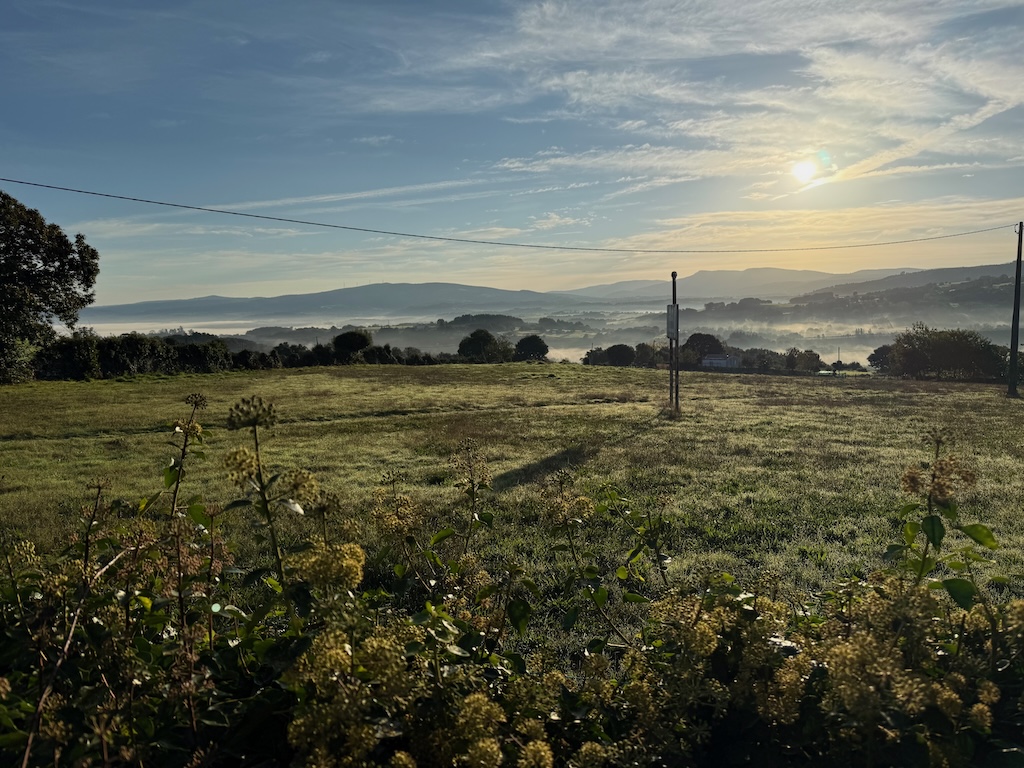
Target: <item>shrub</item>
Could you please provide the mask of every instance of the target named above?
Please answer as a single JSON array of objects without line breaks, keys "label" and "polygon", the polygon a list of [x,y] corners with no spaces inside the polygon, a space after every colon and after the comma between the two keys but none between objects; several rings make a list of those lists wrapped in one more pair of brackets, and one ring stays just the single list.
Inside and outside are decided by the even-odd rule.
[{"label": "shrub", "polygon": [[[1021,688],[1024,683],[1024,601],[997,602],[992,588],[1006,580],[980,577],[977,567],[997,545],[992,530],[961,518],[955,498],[975,480],[933,434],[930,460],[907,471],[903,486],[915,500],[902,508],[898,539],[885,553],[890,568],[815,596],[783,600],[773,579],[744,587],[724,572],[687,588],[667,577],[673,521],[649,504],[638,506],[610,485],[590,493],[565,469],[556,474],[538,521],[549,538],[553,571],[538,583],[519,566],[488,555],[485,534],[496,524],[486,446],[464,440],[450,458],[450,480],[462,496],[448,519],[436,522],[405,492],[398,472],[384,474],[372,514],[381,542],[372,550],[356,542],[346,508],[305,470],[274,469],[265,443],[278,411],[258,397],[245,398],[230,409],[225,426],[244,443],[226,452],[223,465],[242,495],[226,504],[211,504],[186,492],[191,467],[206,456],[205,397],[191,394],[186,415],[168,426],[175,452],[158,491],[133,504],[105,500],[106,483],[96,480],[73,541],[64,552],[44,557],[29,542],[4,530],[0,568],[0,754],[5,764],[199,766],[272,765],[360,766],[535,765],[817,765],[821,763],[909,766],[991,764],[1020,755]],[[258,531],[262,551],[243,564],[224,534],[234,517]],[[598,557],[583,544],[591,532],[621,541],[618,557]],[[543,643],[553,633],[574,641],[571,654],[551,654]]]}]

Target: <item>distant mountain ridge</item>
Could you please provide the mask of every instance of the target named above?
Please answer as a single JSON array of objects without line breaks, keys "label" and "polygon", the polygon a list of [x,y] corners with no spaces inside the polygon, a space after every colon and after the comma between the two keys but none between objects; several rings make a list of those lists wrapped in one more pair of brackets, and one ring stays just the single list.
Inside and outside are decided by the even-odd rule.
[{"label": "distant mountain ridge", "polygon": [[[369,317],[416,317],[428,319],[478,312],[536,316],[564,311],[620,310],[629,307],[651,310],[671,299],[671,280],[634,280],[561,291],[508,290],[451,283],[380,283],[307,294],[247,298],[215,296],[88,307],[79,315],[82,324],[122,322],[189,324],[204,321],[251,321],[261,324],[331,318],[341,320]],[[702,270],[676,281],[679,300],[730,299],[753,297],[777,300],[823,291],[841,293],[874,291],[970,279],[1012,272],[1013,265],[989,265],[985,266],[920,270],[904,268],[865,270],[844,274],[762,267],[739,270]]]},{"label": "distant mountain ridge", "polygon": [[[553,311],[566,306],[567,298],[561,295],[524,290],[516,291],[449,283],[380,283],[308,294],[294,294],[271,297],[237,298],[212,296],[190,299],[150,301],[131,304],[88,307],[79,314],[83,323],[134,320],[170,322],[195,320],[195,318],[271,322],[278,318],[323,317],[329,316],[350,317],[369,314],[439,316],[443,314],[480,311]],[[584,305],[590,300],[582,297],[571,300],[573,306]]]},{"label": "distant mountain ridge", "polygon": [[1016,267],[1014,263],[1005,264],[987,265],[969,267],[940,268],[901,273],[862,282],[851,282],[824,287],[811,292],[831,291],[837,295],[847,295],[855,291],[859,293],[883,291],[898,288],[915,288],[927,285],[965,282],[985,277],[1014,276]]}]

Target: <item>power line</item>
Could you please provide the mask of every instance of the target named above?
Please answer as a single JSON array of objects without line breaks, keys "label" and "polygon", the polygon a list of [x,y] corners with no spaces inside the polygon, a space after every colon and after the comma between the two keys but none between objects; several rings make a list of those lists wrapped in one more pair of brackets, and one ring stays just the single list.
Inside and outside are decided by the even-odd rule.
[{"label": "power line", "polygon": [[167,207],[285,223],[415,239],[478,245],[566,251],[620,253],[671,254],[733,254],[819,251],[864,248],[909,244],[975,235],[1015,226],[1010,224],[943,235],[879,242],[857,243],[837,245],[783,248],[709,249],[639,249],[549,245],[439,236],[376,229],[281,217],[148,199],[79,189],[0,177],[0,181],[66,192]]}]

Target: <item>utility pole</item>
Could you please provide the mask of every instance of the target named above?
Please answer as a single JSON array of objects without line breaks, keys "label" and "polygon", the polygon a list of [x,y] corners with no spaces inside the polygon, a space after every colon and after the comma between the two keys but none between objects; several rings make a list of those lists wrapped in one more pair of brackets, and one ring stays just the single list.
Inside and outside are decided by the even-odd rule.
[{"label": "utility pole", "polygon": [[667,306],[667,334],[669,341],[669,401],[674,413],[678,414],[680,410],[679,403],[679,315],[677,299],[677,290],[676,286],[677,272],[671,272],[672,283],[672,303]]},{"label": "utility pole", "polygon": [[1007,397],[1016,398],[1020,397],[1017,389],[1018,367],[1019,328],[1020,314],[1021,286],[1022,256],[1022,243],[1024,243],[1024,222],[1020,222],[1017,227],[1018,241],[1015,280],[1014,301],[1012,318]]}]

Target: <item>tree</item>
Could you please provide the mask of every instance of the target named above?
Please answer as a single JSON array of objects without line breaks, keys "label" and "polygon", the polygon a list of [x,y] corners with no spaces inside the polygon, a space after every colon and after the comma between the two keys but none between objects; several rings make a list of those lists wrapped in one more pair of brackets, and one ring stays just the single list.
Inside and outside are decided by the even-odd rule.
[{"label": "tree", "polygon": [[612,366],[623,367],[628,367],[632,365],[635,359],[636,355],[635,349],[631,346],[626,344],[616,344],[607,348],[606,352],[608,364]]},{"label": "tree", "polygon": [[[895,375],[919,378],[931,375],[941,378],[965,379],[984,378],[997,378],[1005,375],[1006,356],[1003,350],[975,331],[957,329],[949,330],[932,329],[922,323],[918,323],[894,338],[887,360],[889,372]],[[873,366],[880,358],[884,348],[880,347],[868,358]]]},{"label": "tree", "polygon": [[290,368],[302,366],[306,364],[305,359],[310,351],[306,346],[287,342],[282,342],[273,348],[272,352],[276,353],[281,361],[283,367]]},{"label": "tree", "polygon": [[548,345],[539,335],[533,334],[524,337],[517,342],[512,360],[518,361],[531,360],[542,360],[546,359],[549,349]]},{"label": "tree", "polygon": [[724,348],[722,342],[716,337],[710,334],[702,333],[693,333],[687,340],[681,349],[692,351],[701,361],[706,356],[712,354],[724,354]]},{"label": "tree", "polygon": [[511,359],[513,351],[511,345],[508,341],[494,337],[490,332],[484,329],[477,329],[461,340],[458,349],[458,355],[470,362],[479,363],[495,363],[506,362]]},{"label": "tree", "polygon": [[36,357],[36,371],[38,378],[52,380],[84,380],[101,377],[98,337],[88,329],[84,331],[75,331],[70,336],[58,338],[43,348]]},{"label": "tree", "polygon": [[816,372],[820,370],[825,366],[818,353],[811,350],[805,350],[797,354],[797,370]]},{"label": "tree", "polygon": [[349,364],[354,363],[358,354],[372,345],[372,336],[369,331],[363,330],[345,331],[334,338],[332,342],[337,360],[340,364]]},{"label": "tree", "polygon": [[890,372],[893,345],[887,344],[876,348],[867,358],[870,366],[876,369],[882,374],[886,374]]},{"label": "tree", "polygon": [[633,365],[636,367],[655,367],[659,357],[660,350],[653,345],[644,342],[640,342],[635,346],[636,356]]},{"label": "tree", "polygon": [[57,338],[51,322],[58,320],[71,329],[77,323],[79,311],[94,300],[92,289],[99,271],[97,253],[79,233],[73,243],[57,225],[47,223],[38,211],[28,208],[6,193],[0,191],[0,382],[11,381],[25,376],[23,360],[26,344],[41,345]]}]

